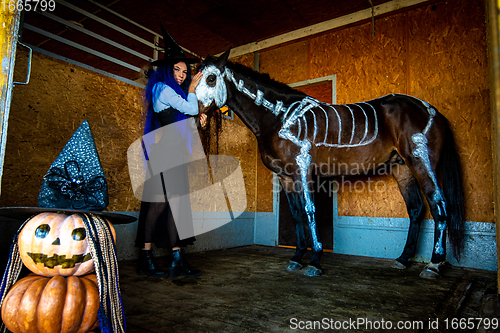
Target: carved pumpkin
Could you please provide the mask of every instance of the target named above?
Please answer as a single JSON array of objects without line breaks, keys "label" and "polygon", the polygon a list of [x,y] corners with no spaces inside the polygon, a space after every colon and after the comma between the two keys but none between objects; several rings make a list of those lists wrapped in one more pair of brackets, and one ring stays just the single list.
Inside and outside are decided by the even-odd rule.
[{"label": "carved pumpkin", "polygon": [[[94,270],[94,262],[87,241],[86,229],[80,216],[74,214],[69,216],[64,214],[56,213],[41,213],[32,218],[21,231],[19,235],[18,242],[20,255],[24,265],[34,273],[40,275],[49,277],[59,275],[66,276],[75,275],[79,276],[87,274]],[[116,239],[115,231],[108,220],[113,236],[114,240]]]},{"label": "carved pumpkin", "polygon": [[74,276],[67,277],[57,276],[50,278],[34,275],[30,275],[20,280],[11,287],[4,300],[1,310],[2,319],[7,329],[15,333],[62,332],[66,333],[87,332],[97,327],[98,323],[97,315],[99,307],[99,294],[95,274],[80,277]]}]

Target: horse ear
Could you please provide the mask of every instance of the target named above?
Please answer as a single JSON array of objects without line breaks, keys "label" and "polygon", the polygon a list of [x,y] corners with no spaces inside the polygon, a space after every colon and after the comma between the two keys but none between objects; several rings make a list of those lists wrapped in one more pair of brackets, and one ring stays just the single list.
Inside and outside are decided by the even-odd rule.
[{"label": "horse ear", "polygon": [[219,67],[223,67],[227,61],[228,58],[230,54],[231,48],[231,46],[229,49],[218,58],[219,66]]}]

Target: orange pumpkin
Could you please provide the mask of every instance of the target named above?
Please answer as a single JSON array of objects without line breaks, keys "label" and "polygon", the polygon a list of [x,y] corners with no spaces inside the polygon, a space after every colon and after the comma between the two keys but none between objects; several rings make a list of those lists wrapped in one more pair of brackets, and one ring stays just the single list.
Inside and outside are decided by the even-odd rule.
[{"label": "orange pumpkin", "polygon": [[[24,227],[19,235],[18,242],[20,255],[24,265],[34,273],[40,275],[49,277],[58,275],[67,276],[75,275],[79,276],[87,274],[94,270],[94,263],[87,240],[86,230],[81,217],[75,214],[69,216],[61,213],[41,213],[32,218]],[[114,239],[116,239],[116,234],[114,229],[108,220]]]},{"label": "orange pumpkin", "polygon": [[9,331],[16,333],[20,332],[41,333],[63,332],[68,333],[81,333],[90,331],[98,326],[99,293],[95,274],[80,277],[74,276],[67,277],[57,276],[51,278],[34,275],[30,275],[20,280],[11,287],[4,300],[1,310],[2,320]]}]

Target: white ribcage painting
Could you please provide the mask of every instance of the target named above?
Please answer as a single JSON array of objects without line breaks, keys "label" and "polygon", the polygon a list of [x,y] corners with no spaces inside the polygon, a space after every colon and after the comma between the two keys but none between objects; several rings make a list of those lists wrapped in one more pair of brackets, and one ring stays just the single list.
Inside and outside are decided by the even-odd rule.
[{"label": "white ribcage painting", "polygon": [[291,136],[298,141],[308,140],[317,146],[338,147],[355,147],[367,145],[374,141],[378,134],[378,121],[376,112],[372,105],[366,102],[344,105],[332,105],[318,101],[310,97],[307,97],[302,100],[291,104],[283,117],[284,121],[282,129],[283,133],[287,132],[287,138]]}]

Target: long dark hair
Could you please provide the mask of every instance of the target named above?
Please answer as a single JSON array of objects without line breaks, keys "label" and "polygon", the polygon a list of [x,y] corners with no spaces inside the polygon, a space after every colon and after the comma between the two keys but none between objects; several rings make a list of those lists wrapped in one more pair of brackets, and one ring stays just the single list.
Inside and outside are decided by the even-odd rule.
[{"label": "long dark hair", "polygon": [[159,81],[169,86],[181,96],[185,99],[187,98],[188,89],[192,79],[190,66],[186,64],[188,69],[185,81],[179,86],[174,78],[173,71],[174,65],[179,62],[170,62],[167,64],[159,67],[155,70],[149,70],[148,75],[149,79],[145,91],[145,98],[147,107],[143,115],[142,120],[144,131],[144,135],[160,127],[160,124],[153,109],[153,98],[154,100],[153,88]]}]

